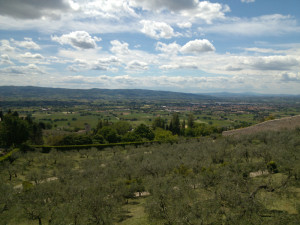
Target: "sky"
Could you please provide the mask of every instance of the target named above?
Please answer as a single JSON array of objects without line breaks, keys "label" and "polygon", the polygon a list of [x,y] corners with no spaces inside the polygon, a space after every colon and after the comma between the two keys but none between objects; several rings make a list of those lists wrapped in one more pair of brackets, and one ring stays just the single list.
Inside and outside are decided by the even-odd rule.
[{"label": "sky", "polygon": [[0,85],[31,86],[74,88],[140,89],[161,90],[192,93],[230,92],[237,93],[251,92],[267,94],[300,94],[300,0],[213,0],[209,1],[191,0],[21,0],[0,0]]}]

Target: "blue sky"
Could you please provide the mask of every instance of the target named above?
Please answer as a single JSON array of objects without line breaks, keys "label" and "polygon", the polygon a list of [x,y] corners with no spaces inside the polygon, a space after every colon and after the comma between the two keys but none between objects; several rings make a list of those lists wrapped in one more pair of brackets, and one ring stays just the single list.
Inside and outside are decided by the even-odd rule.
[{"label": "blue sky", "polygon": [[35,86],[75,88],[133,88],[198,93],[221,92],[253,92],[273,94],[300,94],[300,0],[214,0],[210,1],[188,0],[43,0],[0,0],[0,85]]}]

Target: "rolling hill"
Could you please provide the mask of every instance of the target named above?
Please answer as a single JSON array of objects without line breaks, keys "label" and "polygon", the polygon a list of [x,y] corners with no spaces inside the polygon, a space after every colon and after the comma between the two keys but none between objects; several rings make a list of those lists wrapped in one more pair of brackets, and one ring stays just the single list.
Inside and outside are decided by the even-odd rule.
[{"label": "rolling hill", "polygon": [[232,130],[223,132],[223,136],[235,136],[248,135],[255,134],[259,132],[274,131],[279,131],[285,129],[294,129],[298,127],[300,127],[300,114],[296,116],[288,117],[280,119],[271,120],[260,123],[249,127]]}]

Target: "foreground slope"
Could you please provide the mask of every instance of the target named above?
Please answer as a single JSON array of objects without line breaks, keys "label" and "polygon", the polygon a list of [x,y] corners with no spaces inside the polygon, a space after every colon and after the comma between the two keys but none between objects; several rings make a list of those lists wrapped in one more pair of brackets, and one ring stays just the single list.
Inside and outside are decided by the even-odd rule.
[{"label": "foreground slope", "polygon": [[223,132],[223,136],[237,136],[244,135],[255,134],[259,132],[274,131],[278,131],[284,129],[294,129],[298,127],[300,127],[300,114],[296,116],[288,117],[280,119],[271,120],[260,123],[249,127],[238,129]]}]

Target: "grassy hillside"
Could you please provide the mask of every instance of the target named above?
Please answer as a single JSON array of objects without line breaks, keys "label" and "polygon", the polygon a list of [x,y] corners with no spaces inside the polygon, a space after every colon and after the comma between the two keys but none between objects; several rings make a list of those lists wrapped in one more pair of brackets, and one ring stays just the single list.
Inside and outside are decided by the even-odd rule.
[{"label": "grassy hillside", "polygon": [[300,114],[296,116],[288,117],[280,119],[271,120],[260,123],[249,127],[238,129],[223,132],[223,136],[237,136],[255,134],[260,132],[275,131],[279,131],[284,129],[291,130],[300,127]]}]

